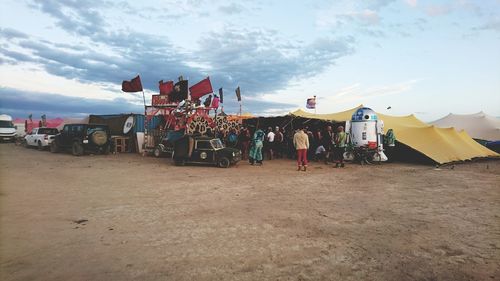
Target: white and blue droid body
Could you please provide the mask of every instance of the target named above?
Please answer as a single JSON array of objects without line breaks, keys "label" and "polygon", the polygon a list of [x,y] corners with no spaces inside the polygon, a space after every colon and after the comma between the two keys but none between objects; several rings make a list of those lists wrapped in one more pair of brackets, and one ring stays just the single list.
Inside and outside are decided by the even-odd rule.
[{"label": "white and blue droid body", "polygon": [[378,119],[376,112],[371,109],[366,107],[362,107],[355,111],[350,121],[347,121],[345,131],[349,133],[351,143],[355,149],[366,148],[375,150],[373,157],[373,161],[386,161],[387,158],[383,152],[382,138],[384,125],[383,121]]}]

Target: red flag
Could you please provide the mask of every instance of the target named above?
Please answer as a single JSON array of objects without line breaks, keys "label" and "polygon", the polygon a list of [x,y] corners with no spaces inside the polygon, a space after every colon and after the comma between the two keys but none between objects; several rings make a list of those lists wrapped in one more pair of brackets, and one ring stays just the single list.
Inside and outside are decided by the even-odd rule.
[{"label": "red flag", "polygon": [[122,83],[122,91],[127,92],[138,92],[143,91],[143,89],[140,77],[138,74],[137,77],[134,78],[130,81],[125,81],[125,79]]},{"label": "red flag", "polygon": [[211,83],[209,77],[206,78],[194,85],[189,88],[192,100],[197,100],[203,96],[205,95],[213,92]]},{"label": "red flag", "polygon": [[159,82],[159,87],[160,95],[168,95],[172,92],[174,88],[174,84],[173,81],[162,82],[164,81],[162,80],[160,81]]}]

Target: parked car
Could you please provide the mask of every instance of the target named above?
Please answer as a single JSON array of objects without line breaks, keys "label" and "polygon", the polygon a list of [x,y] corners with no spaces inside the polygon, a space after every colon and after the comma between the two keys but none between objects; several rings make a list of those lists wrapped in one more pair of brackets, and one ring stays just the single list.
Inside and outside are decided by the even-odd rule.
[{"label": "parked car", "polygon": [[175,165],[183,165],[187,163],[206,164],[216,165],[222,168],[226,168],[233,164],[234,164],[241,160],[241,152],[237,149],[225,147],[222,143],[220,139],[201,136],[191,136],[187,135],[174,142],[174,153],[173,157]]},{"label": "parked car", "polygon": [[162,157],[166,155],[172,156],[174,151],[174,145],[175,141],[183,137],[183,132],[175,131],[168,131],[166,135],[160,142],[160,143],[156,145],[153,151],[153,155],[158,158],[158,157]]},{"label": "parked car", "polygon": [[39,150],[43,150],[44,148],[49,147],[51,143],[54,139],[56,134],[58,134],[58,130],[55,128],[51,128],[39,127],[41,128],[36,128],[32,129],[31,133],[26,135],[24,138],[26,146],[36,146]]},{"label": "parked car", "polygon": [[13,121],[11,116],[5,114],[1,114],[0,117],[0,141],[15,141],[17,134],[16,129],[18,128],[13,124],[12,120]]},{"label": "parked car", "polygon": [[50,148],[51,152],[58,152],[65,149],[71,149],[73,155],[78,156],[82,155],[86,152],[109,154],[111,147],[111,136],[109,127],[107,125],[97,124],[66,124],[58,135],[56,135],[54,141],[52,141]]}]

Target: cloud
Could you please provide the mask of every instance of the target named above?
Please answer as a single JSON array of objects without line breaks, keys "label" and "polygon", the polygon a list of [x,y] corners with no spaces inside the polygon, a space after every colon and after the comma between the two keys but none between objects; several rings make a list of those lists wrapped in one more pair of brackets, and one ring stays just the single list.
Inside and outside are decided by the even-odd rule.
[{"label": "cloud", "polygon": [[[332,65],[337,58],[353,53],[352,38],[324,38],[318,39],[307,45],[281,37],[273,30],[234,29],[228,28],[208,33],[199,40],[199,48],[186,52],[171,43],[170,38],[127,30],[117,30],[109,31],[103,27],[109,27],[98,11],[110,3],[97,1],[91,1],[80,6],[76,0],[62,2],[53,0],[46,1],[36,0],[34,7],[56,18],[58,26],[71,33],[76,33],[111,51],[103,53],[99,48],[88,47],[82,51],[80,44],[73,47],[67,44],[63,47],[54,43],[38,41],[34,38],[20,39],[18,45],[33,55],[32,61],[40,63],[49,73],[88,82],[111,82],[118,83],[140,72],[145,87],[152,90],[157,90],[157,81],[161,79],[174,79],[181,74],[195,82],[209,75],[216,84],[226,87],[243,86],[251,96],[261,91],[271,91],[283,88],[293,77],[313,75]],[[203,0],[180,1],[179,5],[185,2],[190,6],[203,5]],[[11,53],[3,52],[7,58],[15,59]],[[373,17],[368,12],[365,17]],[[235,5],[228,5],[236,9]]]},{"label": "cloud", "polygon": [[376,25],[380,23],[381,19],[378,13],[373,10],[365,9],[365,10],[353,12],[345,12],[341,13],[326,11],[321,12],[316,21],[316,23],[319,27],[335,29],[339,29],[343,27],[350,26],[357,24],[362,26],[371,25]]},{"label": "cloud", "polygon": [[2,87],[0,90],[0,110],[5,113],[17,117],[27,117],[31,112],[35,116],[40,116],[43,114],[53,117],[62,117],[95,114],[126,113],[141,113],[145,110],[142,104],[135,104],[130,102],[123,98],[117,98],[111,101],[106,100],[72,97],[56,94],[25,91],[9,88]]},{"label": "cloud", "polygon": [[350,14],[355,18],[367,24],[373,24],[371,25],[377,24],[380,22],[380,18],[377,12],[376,12],[372,10],[366,9],[360,12]]},{"label": "cloud", "polygon": [[[72,97],[58,94],[28,91],[26,91],[10,88],[0,87],[0,112],[16,117],[25,117],[32,113],[35,117],[44,114],[53,117],[83,116],[91,114],[108,114],[131,113],[143,114],[144,110],[143,104],[131,102],[124,98],[116,98],[112,100],[93,99],[77,97]],[[274,112],[281,113],[285,113],[296,107],[294,104],[265,101],[265,100],[243,96],[243,110],[246,112],[251,112],[256,115],[267,115]],[[239,104],[227,96],[225,99],[224,107],[226,112],[239,112]]]},{"label": "cloud", "polygon": [[493,19],[495,20],[491,20],[477,27],[473,28],[473,30],[488,30],[498,32],[500,32],[500,19]]},{"label": "cloud", "polygon": [[406,81],[394,84],[374,87],[367,88],[363,88],[361,84],[359,83],[354,84],[341,89],[335,93],[332,97],[328,97],[327,100],[332,102],[339,103],[344,103],[356,101],[360,101],[364,102],[370,99],[386,96],[401,94],[408,91],[413,88],[413,85],[419,81],[419,79],[415,79]]},{"label": "cloud", "polygon": [[8,28],[0,28],[0,33],[1,37],[3,37],[10,40],[10,39],[21,38],[27,38],[28,36],[28,35],[22,32],[18,31],[14,29]]},{"label": "cloud", "polygon": [[[267,109],[292,108],[296,106],[284,103],[275,103],[252,99],[263,93],[270,93],[284,88],[298,78],[309,77],[318,74],[335,63],[337,59],[353,53],[355,39],[351,37],[334,38],[330,37],[319,38],[307,43],[285,37],[273,30],[265,29],[232,28],[227,27],[207,33],[199,39],[199,45],[188,51],[172,43],[168,37],[144,33],[122,28],[114,29],[108,24],[103,16],[105,10],[122,4],[92,0],[82,2],[74,0],[62,1],[49,0],[45,1],[35,0],[31,6],[55,18],[56,26],[79,40],[60,43],[28,35],[13,29],[0,29],[1,37],[0,62],[13,64],[28,63],[42,69],[50,74],[88,84],[119,84],[123,80],[129,79],[140,73],[145,90],[157,91],[158,80],[173,79],[183,74],[193,84],[209,75],[215,88],[234,89],[240,85],[246,99],[244,103],[245,107],[255,112],[265,113]],[[226,111],[239,109],[237,103],[229,99],[226,103]],[[376,16],[368,11],[359,16],[369,21],[375,20]],[[107,113],[117,111],[112,107],[106,107],[102,111]],[[48,104],[43,104],[48,110],[52,110]],[[78,112],[76,107],[69,112]],[[122,9],[134,8],[126,5]],[[21,102],[15,107],[20,109]],[[32,95],[44,95],[36,92]],[[235,5],[233,11],[238,10]],[[62,97],[52,98],[58,100]]]},{"label": "cloud", "polygon": [[225,14],[231,15],[238,14],[242,13],[245,9],[244,6],[234,2],[229,4],[221,6],[217,9],[221,12]]},{"label": "cloud", "polygon": [[418,4],[418,0],[406,0],[405,2],[412,7],[416,7]]},{"label": "cloud", "polygon": [[428,15],[433,17],[445,15],[449,14],[452,10],[452,6],[447,4],[442,4],[444,5],[430,5],[426,7],[425,11],[427,14]]},{"label": "cloud", "polygon": [[364,25],[378,25],[382,20],[379,11],[396,1],[394,0],[368,0],[366,1],[361,1],[357,2],[349,1],[334,1],[327,7],[319,7],[316,23],[319,27],[337,29],[348,26],[353,26],[353,24]]},{"label": "cloud", "polygon": [[362,1],[362,5],[365,5],[367,9],[378,10],[385,7],[394,2],[396,1],[394,0],[365,0],[367,1]]},{"label": "cloud", "polygon": [[65,30],[76,34],[89,36],[90,35],[103,32],[106,26],[105,22],[99,11],[99,8],[105,6],[106,2],[95,0],[80,1],[76,0],[59,1],[57,0],[34,0],[31,5],[35,7],[57,19],[57,25]]},{"label": "cloud", "polygon": [[318,39],[309,44],[301,46],[299,42],[291,41],[285,38],[281,38],[272,31],[266,30],[247,30],[225,29],[220,32],[212,32],[200,39],[202,47],[199,52],[201,61],[212,67],[211,71],[216,74],[214,81],[220,78],[219,82],[228,84],[232,86],[240,85],[253,95],[262,92],[269,92],[284,88],[292,80],[298,77],[308,77],[318,73],[334,63],[336,59],[348,55],[353,52],[352,44],[353,38],[334,39],[328,38]]}]

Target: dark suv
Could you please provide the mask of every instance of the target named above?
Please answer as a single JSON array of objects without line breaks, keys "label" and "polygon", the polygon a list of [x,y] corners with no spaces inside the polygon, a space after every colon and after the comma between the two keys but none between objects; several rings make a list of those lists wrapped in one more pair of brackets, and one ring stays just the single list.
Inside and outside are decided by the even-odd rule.
[{"label": "dark suv", "polygon": [[68,124],[63,127],[60,133],[56,135],[54,140],[51,144],[50,148],[51,152],[57,152],[63,149],[71,149],[73,155],[78,156],[83,155],[86,151],[95,152],[99,152],[105,154],[109,154],[111,146],[111,136],[109,128],[107,125],[97,124]]},{"label": "dark suv", "polygon": [[174,151],[173,158],[176,165],[183,165],[187,163],[206,164],[218,165],[218,167],[225,168],[229,167],[231,164],[235,164],[241,160],[241,152],[237,149],[225,147],[222,143],[220,139],[200,136],[189,136],[187,135],[174,142]]}]

